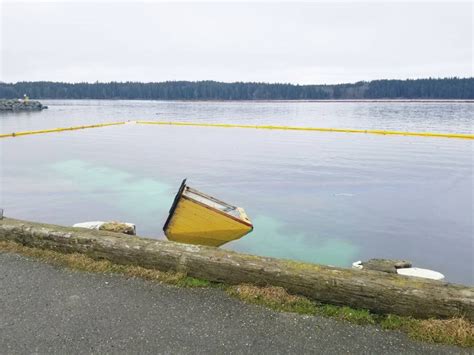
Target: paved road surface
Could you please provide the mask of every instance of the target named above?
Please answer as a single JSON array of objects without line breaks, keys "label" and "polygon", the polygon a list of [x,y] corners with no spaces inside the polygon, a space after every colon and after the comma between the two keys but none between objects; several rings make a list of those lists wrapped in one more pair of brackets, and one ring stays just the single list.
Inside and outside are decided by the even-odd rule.
[{"label": "paved road surface", "polygon": [[127,279],[121,276],[83,273],[55,267],[16,255],[0,253],[0,354],[31,353],[47,354],[96,353],[244,353],[265,354],[290,353],[294,354],[311,353],[375,353],[459,353],[460,349],[416,342],[397,332],[387,332],[371,326],[362,327],[324,318],[274,312],[258,306],[248,305],[229,297],[219,289],[183,289],[136,279]]}]

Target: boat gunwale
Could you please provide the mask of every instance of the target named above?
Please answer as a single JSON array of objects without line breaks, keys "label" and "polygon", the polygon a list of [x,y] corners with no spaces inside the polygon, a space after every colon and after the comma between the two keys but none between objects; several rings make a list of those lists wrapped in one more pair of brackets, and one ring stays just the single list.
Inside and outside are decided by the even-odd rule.
[{"label": "boat gunwale", "polygon": [[251,227],[251,229],[249,232],[254,229],[253,228],[253,224],[251,222],[247,222],[239,218],[233,216],[225,212],[207,205],[194,199],[183,194],[182,193],[180,197],[186,199],[206,208],[210,210],[230,218],[245,225],[249,227]]},{"label": "boat gunwale", "polygon": [[[183,191],[182,195],[185,196],[186,196],[186,191],[190,191],[190,192],[208,199],[212,201],[227,207],[232,207],[233,209],[237,209],[238,207],[225,202],[214,197],[206,194],[202,192],[190,187],[186,185],[184,190]],[[191,196],[187,196],[187,197],[192,199],[195,201]]]}]

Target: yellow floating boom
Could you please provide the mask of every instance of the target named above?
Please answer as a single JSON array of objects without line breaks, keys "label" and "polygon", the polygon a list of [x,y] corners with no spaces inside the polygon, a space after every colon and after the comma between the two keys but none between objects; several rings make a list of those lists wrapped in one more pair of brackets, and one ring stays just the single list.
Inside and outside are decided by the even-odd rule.
[{"label": "yellow floating boom", "polygon": [[443,133],[425,132],[410,132],[400,131],[378,130],[347,129],[341,128],[329,128],[309,127],[287,126],[261,125],[228,124],[210,123],[171,122],[158,121],[136,121],[136,123],[141,124],[171,125],[180,126],[196,126],[209,127],[232,128],[247,128],[258,129],[281,130],[310,131],[330,132],[351,133],[364,133],[368,134],[391,135],[414,136],[436,137],[449,138],[474,139],[474,134]]},{"label": "yellow floating boom", "polygon": [[66,131],[85,129],[89,128],[108,127],[106,126],[121,125],[128,122],[113,122],[111,123],[107,123],[88,125],[77,126],[58,128],[40,130],[16,132],[4,134],[0,134],[0,138],[4,138],[21,136],[37,134],[50,133]]},{"label": "yellow floating boom", "polygon": [[116,122],[88,125],[49,129],[32,131],[28,131],[0,134],[0,138],[5,138],[37,134],[58,132],[92,128],[96,128],[110,126],[127,124],[128,123],[147,124],[162,125],[185,126],[213,127],[224,128],[244,128],[278,130],[311,131],[347,133],[359,133],[385,135],[417,136],[430,137],[469,139],[474,139],[474,134],[454,133],[419,132],[394,131],[388,130],[375,130],[371,129],[367,130],[357,129],[333,128],[315,127],[284,126],[266,125],[255,125],[233,124],[184,122],[149,121],[128,121],[124,122]]}]

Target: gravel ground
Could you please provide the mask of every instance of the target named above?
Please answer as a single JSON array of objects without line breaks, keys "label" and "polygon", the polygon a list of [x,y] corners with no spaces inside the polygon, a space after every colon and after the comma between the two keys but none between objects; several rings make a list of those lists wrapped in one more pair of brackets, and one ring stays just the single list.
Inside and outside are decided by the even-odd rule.
[{"label": "gravel ground", "polygon": [[402,333],[384,331],[374,326],[358,326],[326,318],[275,312],[258,306],[245,304],[228,296],[219,289],[193,289],[179,288],[121,276],[84,273],[56,267],[13,254],[0,253],[0,353],[8,354],[27,353],[49,354],[106,353],[254,353],[259,354],[302,353],[375,353],[451,353],[470,352],[459,348],[416,342],[409,339]]}]

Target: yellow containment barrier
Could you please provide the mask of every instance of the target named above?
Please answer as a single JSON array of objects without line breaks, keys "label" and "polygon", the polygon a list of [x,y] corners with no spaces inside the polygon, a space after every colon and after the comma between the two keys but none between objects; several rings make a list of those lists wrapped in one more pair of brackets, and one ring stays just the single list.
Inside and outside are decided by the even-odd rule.
[{"label": "yellow containment barrier", "polygon": [[125,122],[117,122],[98,124],[39,130],[8,133],[4,134],[0,134],[0,138],[4,138],[38,134],[58,132],[111,126],[118,125],[123,125],[128,123],[162,125],[187,126],[209,127],[230,128],[247,128],[258,129],[281,130],[308,131],[330,132],[347,133],[358,133],[386,135],[416,136],[450,138],[467,139],[474,139],[474,134],[450,133],[420,132],[391,131],[385,130],[369,130],[355,129],[333,128],[308,127],[288,126],[258,125],[229,124],[209,123],[176,122],[154,121],[129,121]]},{"label": "yellow containment barrier", "polygon": [[57,128],[40,130],[16,132],[4,134],[0,134],[0,138],[4,138],[21,136],[37,134],[50,133],[66,131],[77,130],[91,128],[108,127],[106,126],[121,125],[128,122],[113,122],[111,123],[106,123],[90,125],[75,126],[71,127]]},{"label": "yellow containment barrier", "polygon": [[207,123],[170,122],[160,121],[136,121],[137,124],[175,125],[176,126],[195,126],[210,127],[233,128],[246,128],[259,129],[282,130],[309,131],[331,132],[350,133],[363,133],[367,134],[390,135],[415,136],[434,137],[450,138],[469,139],[474,139],[474,134],[441,133],[427,132],[410,132],[398,131],[376,130],[347,129],[339,128],[327,128],[309,127],[287,126],[257,125],[229,124]]}]

